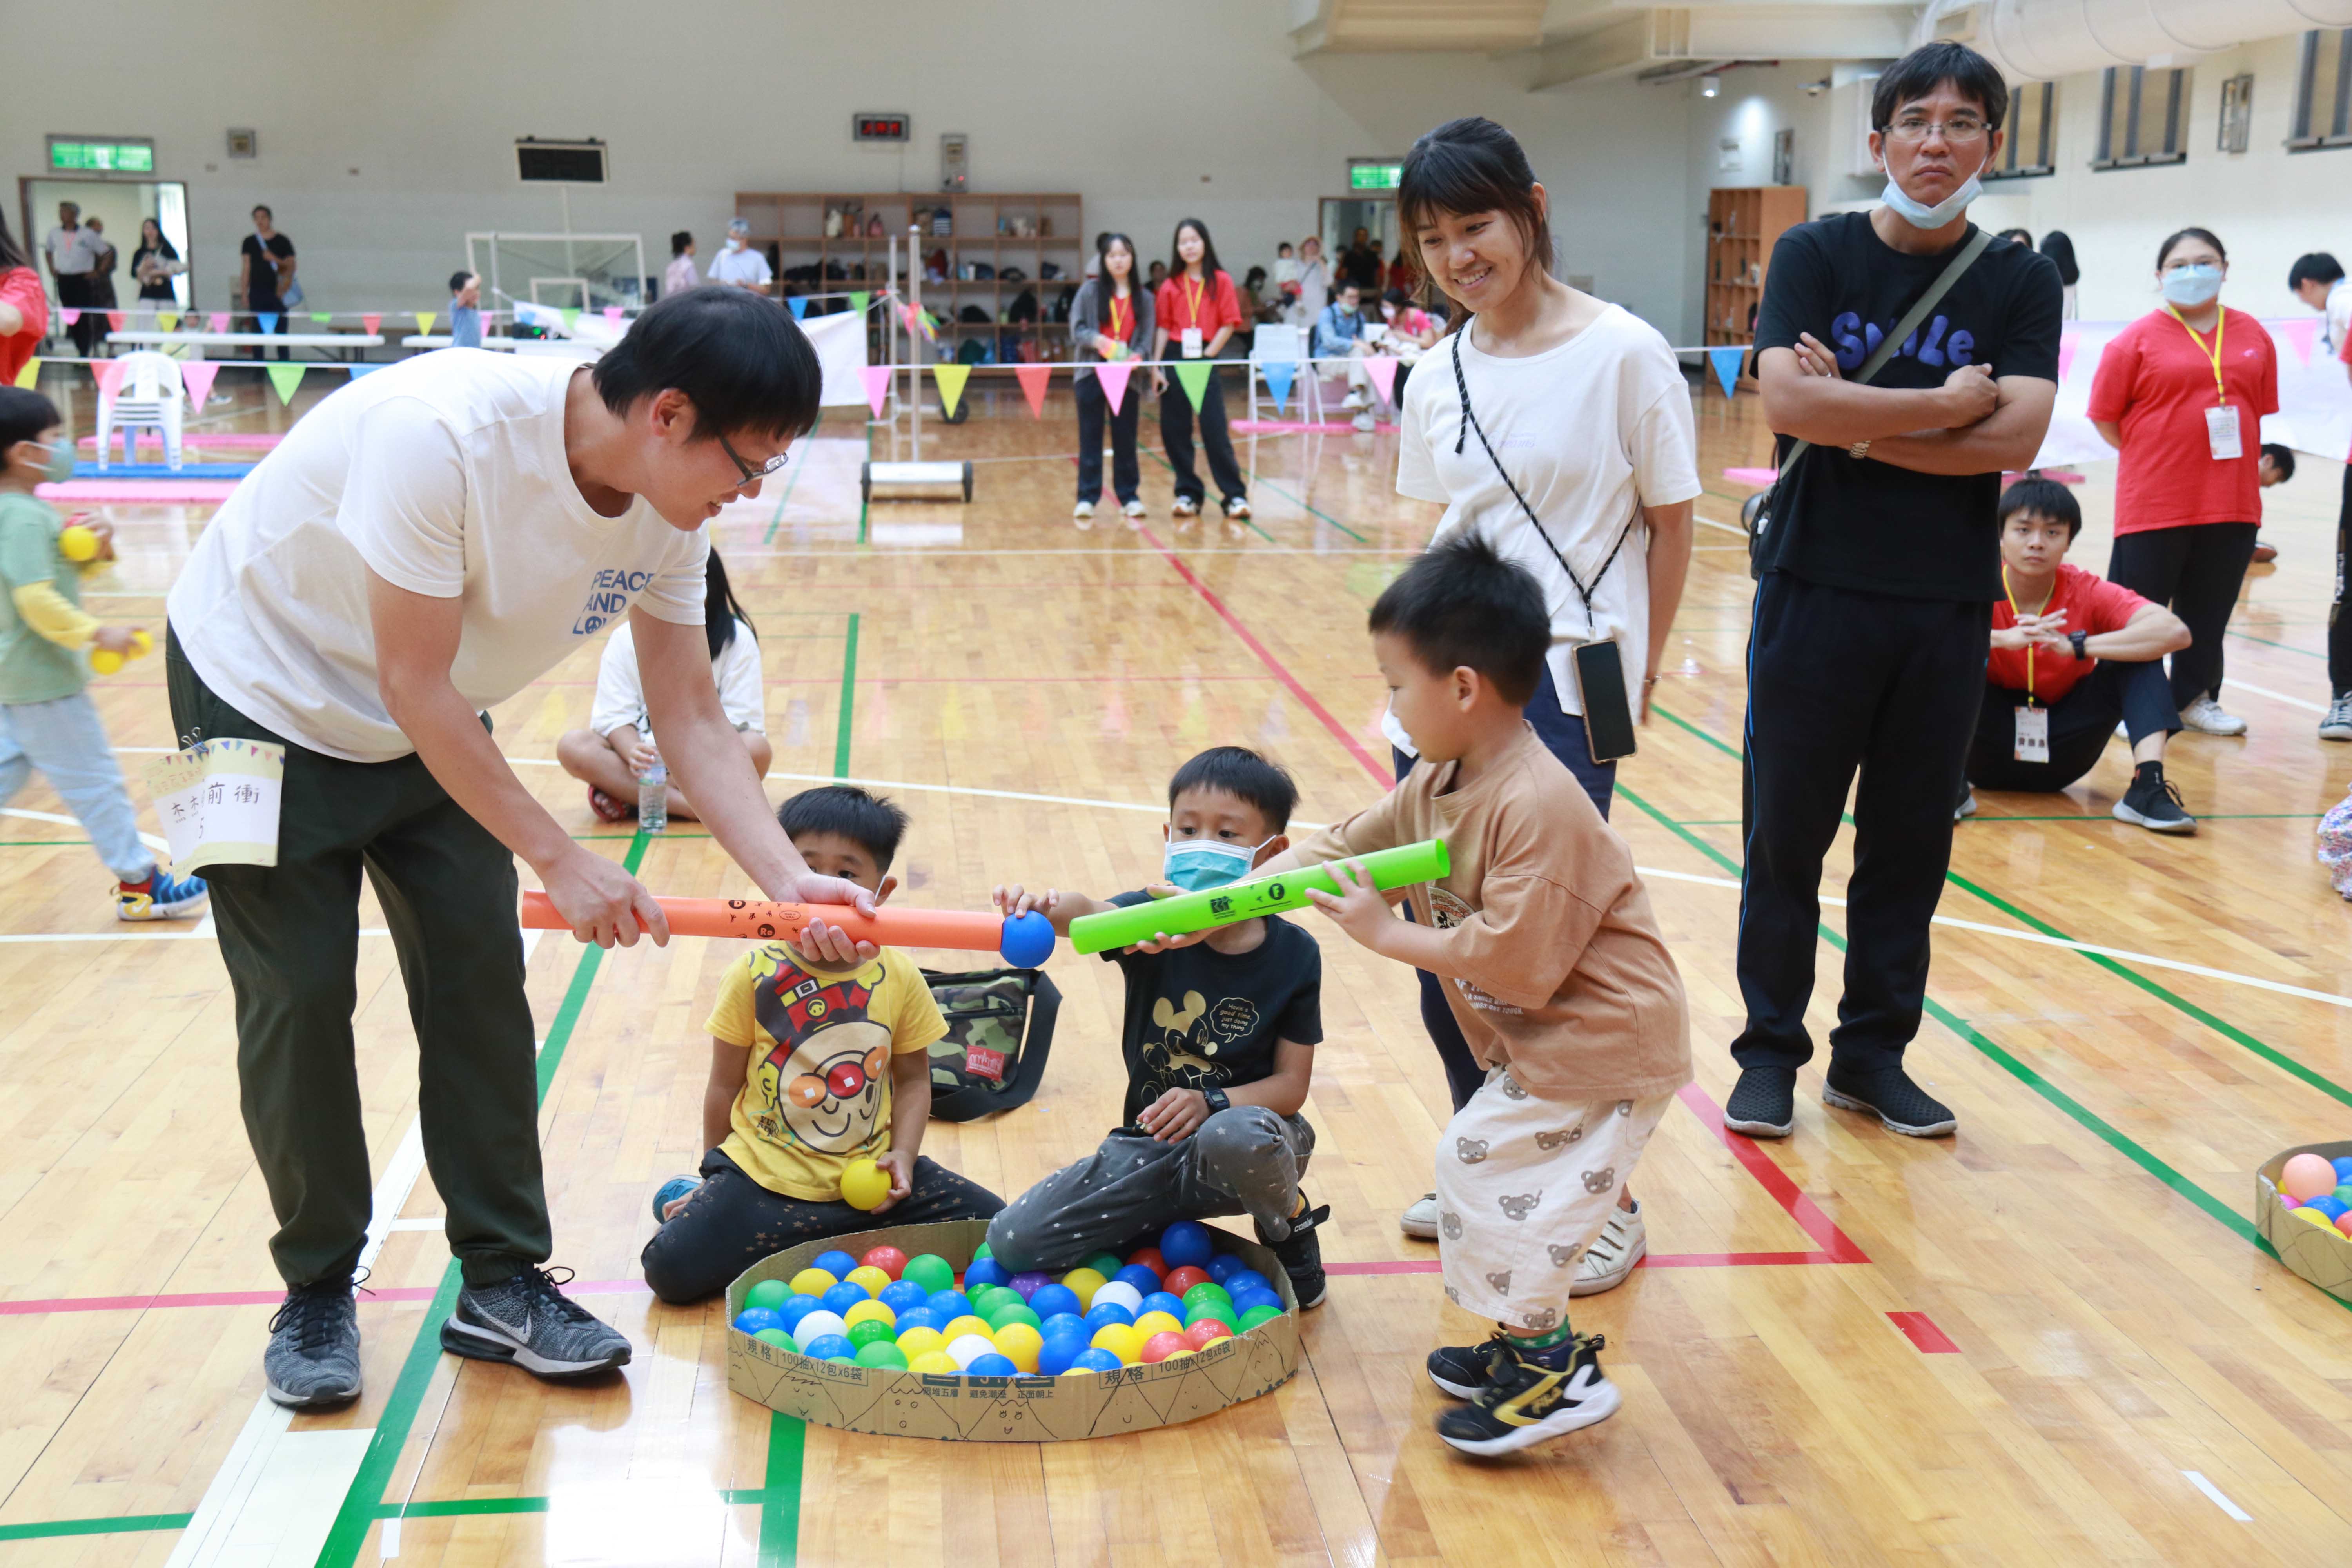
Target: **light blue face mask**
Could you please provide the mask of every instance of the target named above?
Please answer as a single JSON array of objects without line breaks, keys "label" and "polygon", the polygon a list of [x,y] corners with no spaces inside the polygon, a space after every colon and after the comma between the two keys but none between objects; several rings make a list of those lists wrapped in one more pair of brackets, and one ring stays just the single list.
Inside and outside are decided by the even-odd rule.
[{"label": "light blue face mask", "polygon": [[67,483],[73,479],[77,458],[74,443],[68,438],[62,437],[47,447],[44,469],[46,481],[54,484]]},{"label": "light blue face mask", "polygon": [[2193,308],[2208,304],[2218,295],[2224,279],[2221,268],[2206,264],[2194,264],[2173,269],[2163,276],[2162,293],[2170,304]]},{"label": "light blue face mask", "polygon": [[1942,202],[1931,206],[1921,204],[1905,193],[1890,175],[1881,200],[1910,225],[1924,230],[1935,230],[1948,225],[1982,194],[1980,178],[1973,174]]},{"label": "light blue face mask", "polygon": [[1270,837],[1258,846],[1242,846],[1213,839],[1169,840],[1163,853],[1163,879],[1187,891],[1225,885],[1240,879],[1252,868],[1258,852],[1274,840]]}]

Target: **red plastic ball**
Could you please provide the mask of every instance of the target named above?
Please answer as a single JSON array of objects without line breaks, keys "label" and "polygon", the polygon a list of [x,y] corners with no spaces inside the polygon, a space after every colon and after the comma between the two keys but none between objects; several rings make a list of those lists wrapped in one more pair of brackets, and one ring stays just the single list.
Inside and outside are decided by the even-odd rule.
[{"label": "red plastic ball", "polygon": [[1194,1351],[1204,1350],[1216,1340],[1233,1337],[1233,1330],[1227,1325],[1213,1318],[1202,1318],[1184,1331],[1183,1337]]},{"label": "red plastic ball", "polygon": [[860,1259],[861,1266],[878,1268],[894,1281],[901,1278],[908,1259],[907,1255],[897,1247],[885,1245],[873,1247]]},{"label": "red plastic ball", "polygon": [[1171,1331],[1152,1335],[1144,1343],[1140,1352],[1140,1360],[1147,1363],[1160,1363],[1177,1351],[1190,1351],[1195,1349],[1184,1334]]},{"label": "red plastic ball", "polygon": [[1162,1289],[1180,1298],[1195,1286],[1212,1279],[1204,1269],[1190,1266],[1181,1267],[1168,1272],[1162,1281]]},{"label": "red plastic ball", "polygon": [[1144,1247],[1130,1255],[1127,1260],[1129,1265],[1140,1265],[1149,1268],[1157,1276],[1164,1277],[1169,1271],[1168,1266],[1159,1249],[1155,1247]]}]

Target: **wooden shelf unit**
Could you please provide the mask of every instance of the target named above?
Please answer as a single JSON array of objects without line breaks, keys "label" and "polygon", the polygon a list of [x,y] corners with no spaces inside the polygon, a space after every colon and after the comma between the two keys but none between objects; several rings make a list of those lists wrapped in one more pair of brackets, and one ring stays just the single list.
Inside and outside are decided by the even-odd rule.
[{"label": "wooden shelf unit", "polygon": [[1806,220],[1807,192],[1804,186],[1718,187],[1710,192],[1704,317],[1706,345],[1748,345],[1753,342],[1754,321],[1774,245],[1786,229]]},{"label": "wooden shelf unit", "polygon": [[[944,249],[950,261],[947,281],[922,283],[922,302],[940,321],[940,358],[951,358],[967,339],[1010,332],[1039,343],[1041,360],[1067,359],[1067,326],[1050,319],[1061,289],[1080,283],[1089,247],[1079,195],[1064,194],[736,193],[735,212],[751,226],[748,243],[765,250],[773,246],[779,296],[887,288],[888,240],[906,240],[910,224],[924,228],[915,265]],[[1034,289],[1039,307],[1036,322],[1005,323],[1002,315],[1024,289]],[[1020,281],[959,277],[973,262],[1000,274],[1010,265],[1025,273]],[[835,236],[825,233],[829,211],[856,209]],[[821,270],[818,281],[784,280],[786,271],[814,265]],[[933,234],[933,216],[943,206],[950,212],[950,234]],[[975,305],[990,313],[987,323],[960,321],[963,309]],[[1007,224],[1025,221],[1027,235],[1000,233]],[[879,213],[885,232],[869,234],[870,219]],[[879,363],[880,313],[872,317]],[[1047,261],[1060,269],[1058,278],[1041,277]],[[837,265],[847,276],[830,277]]]}]

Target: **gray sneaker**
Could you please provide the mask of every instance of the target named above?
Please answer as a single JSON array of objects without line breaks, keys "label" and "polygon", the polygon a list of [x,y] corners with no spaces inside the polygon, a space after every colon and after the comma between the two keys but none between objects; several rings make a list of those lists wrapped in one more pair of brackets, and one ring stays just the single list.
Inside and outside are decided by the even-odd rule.
[{"label": "gray sneaker", "polygon": [[270,1321],[271,1339],[263,1357],[267,1394],[271,1402],[296,1410],[343,1405],[357,1398],[361,1391],[360,1341],[352,1279],[346,1278],[289,1289],[284,1303]]},{"label": "gray sneaker", "polygon": [[2352,691],[2336,696],[2318,726],[2318,733],[2321,738],[2332,741],[2352,741]]},{"label": "gray sneaker", "polygon": [[440,1334],[443,1350],[467,1358],[514,1363],[542,1378],[575,1377],[608,1371],[627,1363],[632,1354],[628,1340],[562,1293],[558,1287],[572,1277],[567,1268],[559,1279],[552,1272],[526,1265],[517,1275],[493,1285],[464,1288]]}]

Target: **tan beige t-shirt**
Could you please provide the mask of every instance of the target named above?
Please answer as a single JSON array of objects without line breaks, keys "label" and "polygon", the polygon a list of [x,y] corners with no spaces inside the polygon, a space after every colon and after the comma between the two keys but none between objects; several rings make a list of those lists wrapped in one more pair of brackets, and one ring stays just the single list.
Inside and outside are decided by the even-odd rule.
[{"label": "tan beige t-shirt", "polygon": [[1444,881],[1407,889],[1417,913],[1443,934],[1454,976],[1444,981],[1448,1002],[1474,1052],[1486,1067],[1507,1064],[1515,1079],[1541,1098],[1562,1100],[1635,1099],[1673,1092],[1692,1079],[1685,995],[1624,842],[1609,827],[1569,770],[1526,727],[1516,745],[1469,786],[1453,789],[1457,763],[1423,764],[1372,807],[1298,843],[1291,853],[1307,865],[1432,838],[1445,840],[1452,868]]}]

